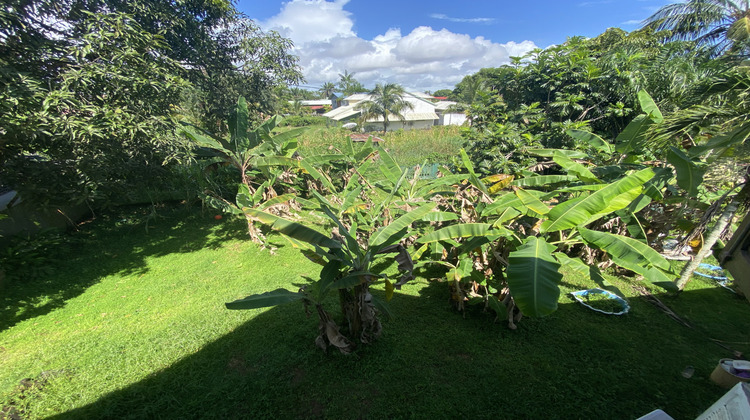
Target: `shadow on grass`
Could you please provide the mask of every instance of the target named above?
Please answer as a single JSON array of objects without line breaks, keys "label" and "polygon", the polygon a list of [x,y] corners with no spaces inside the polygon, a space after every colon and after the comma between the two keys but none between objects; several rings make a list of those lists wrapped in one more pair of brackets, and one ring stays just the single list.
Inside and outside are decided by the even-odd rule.
[{"label": "shadow on grass", "polygon": [[215,211],[202,211],[198,208],[175,204],[171,205],[128,207],[118,208],[115,212],[98,215],[95,219],[82,224],[77,232],[72,232],[68,247],[59,250],[49,274],[30,279],[15,279],[5,286],[0,297],[0,332],[11,327],[19,322],[46,314],[65,305],[66,301],[79,295],[106,276],[117,273],[127,274],[148,272],[146,259],[174,253],[188,253],[204,248],[218,248],[225,240],[247,238],[245,221],[236,219],[214,220]]},{"label": "shadow on grass", "polygon": [[[718,288],[683,293],[679,298],[663,295],[658,297],[696,327],[685,328],[639,297],[631,299],[632,313],[619,317],[601,315],[565,298],[558,311],[545,319],[523,319],[515,332],[491,321],[495,317],[475,307],[462,318],[449,304],[447,284],[422,280],[420,284],[407,286],[421,296],[397,294],[390,303],[397,318],[384,323],[384,336],[373,345],[361,348],[354,355],[324,354],[314,346],[317,319],[305,319],[301,305],[284,305],[267,310],[201,350],[129,387],[104,396],[94,403],[53,417],[57,419],[86,418],[536,418],[636,418],[660,407],[676,418],[694,418],[724,393],[707,379],[720,357],[733,357],[728,351],[712,344],[709,337],[735,342],[750,342],[750,308],[744,301]],[[680,375],[687,365],[695,366],[695,375],[688,380]]]}]

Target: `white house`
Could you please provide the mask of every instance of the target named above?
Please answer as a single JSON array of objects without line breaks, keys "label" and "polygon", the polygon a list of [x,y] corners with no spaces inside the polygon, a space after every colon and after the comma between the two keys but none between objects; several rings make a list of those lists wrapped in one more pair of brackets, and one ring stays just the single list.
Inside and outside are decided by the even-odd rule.
[{"label": "white house", "polygon": [[466,114],[455,110],[456,102],[448,101],[441,101],[436,104],[436,112],[439,117],[439,125],[463,125],[467,120]]},{"label": "white house", "polygon": [[[438,124],[440,119],[437,113],[435,104],[428,100],[432,96],[422,93],[418,93],[406,92],[402,98],[412,104],[413,109],[402,112],[403,120],[396,117],[389,117],[388,131],[420,129],[425,129]],[[323,115],[337,121],[344,121],[349,122],[357,119],[362,112],[356,108],[358,103],[370,99],[370,95],[365,93],[360,93],[349,96],[343,99],[341,106],[328,112]],[[383,117],[367,119],[365,128],[377,130],[382,129]]]}]

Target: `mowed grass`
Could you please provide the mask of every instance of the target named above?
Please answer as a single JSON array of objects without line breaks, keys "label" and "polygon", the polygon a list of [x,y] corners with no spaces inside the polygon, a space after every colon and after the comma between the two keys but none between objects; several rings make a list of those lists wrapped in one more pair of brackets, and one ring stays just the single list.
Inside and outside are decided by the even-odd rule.
[{"label": "mowed grass", "polygon": [[[630,282],[610,278],[629,298],[632,313],[619,317],[601,315],[576,304],[565,293],[592,285],[584,278],[565,277],[559,310],[546,318],[521,320],[518,330],[509,330],[504,323],[493,323],[494,315],[474,307],[463,317],[452,308],[447,285],[434,279],[441,273],[428,271],[396,293],[390,305],[397,318],[385,321],[383,338],[351,355],[325,354],[313,345],[317,330],[317,317],[306,317],[302,305],[292,304],[262,310],[230,311],[223,308],[226,301],[281,287],[296,291],[304,277],[315,278],[319,269],[281,239],[274,239],[275,256],[247,240],[242,220],[214,220],[214,212],[182,207],[137,209],[99,217],[74,234],[78,239],[50,276],[11,285],[2,290],[0,336],[0,401],[6,414],[12,410],[23,418],[500,418],[587,418],[632,419],[660,407],[676,418],[694,418],[725,392],[707,379],[720,358],[733,356],[732,350],[750,353],[750,306],[747,301],[697,276],[681,296],[657,296],[694,328],[683,326],[640,297]],[[689,380],[680,374],[687,365],[696,369]],[[327,308],[337,315],[336,301],[330,301]]]}]

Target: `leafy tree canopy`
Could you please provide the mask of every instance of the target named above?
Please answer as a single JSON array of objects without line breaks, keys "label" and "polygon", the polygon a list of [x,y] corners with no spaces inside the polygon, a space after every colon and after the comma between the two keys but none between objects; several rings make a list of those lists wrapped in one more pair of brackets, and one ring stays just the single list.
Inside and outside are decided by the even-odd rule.
[{"label": "leafy tree canopy", "polygon": [[291,42],[273,32],[265,33],[252,22],[237,13],[228,0],[191,0],[183,2],[98,0],[47,1],[9,0],[0,11],[0,161],[3,166],[0,182],[21,191],[25,199],[62,204],[78,201],[122,199],[129,191],[143,189],[145,181],[162,182],[165,171],[164,163],[184,156],[182,144],[173,134],[177,114],[187,115],[215,129],[221,129],[219,122],[233,107],[233,103],[240,94],[251,98],[250,107],[257,114],[273,110],[275,85],[302,80],[296,58],[289,53]]}]

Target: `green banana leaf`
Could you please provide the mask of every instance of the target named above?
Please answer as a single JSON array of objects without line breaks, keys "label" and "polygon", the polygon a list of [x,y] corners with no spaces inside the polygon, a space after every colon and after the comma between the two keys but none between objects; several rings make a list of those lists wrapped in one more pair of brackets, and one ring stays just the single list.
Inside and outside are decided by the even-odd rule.
[{"label": "green banana leaf", "polygon": [[702,183],[705,169],[702,169],[683,152],[671,145],[667,157],[667,161],[675,168],[676,172],[677,184],[691,196],[694,197],[698,194],[698,188]]},{"label": "green banana leaf", "polygon": [[[519,197],[511,193],[506,193],[498,198],[492,203],[488,204],[481,212],[482,216],[487,216],[500,213],[507,208],[512,208],[521,212],[525,210],[525,207]],[[537,198],[539,198],[545,195],[545,193],[537,190],[526,190],[526,192]]]},{"label": "green banana leaf", "polygon": [[526,177],[513,180],[509,185],[520,187],[530,188],[537,187],[544,187],[555,183],[576,181],[579,179],[575,176],[569,175],[538,175],[536,176]]},{"label": "green banana leaf", "polygon": [[588,245],[607,252],[614,263],[643,276],[653,283],[670,291],[673,285],[672,281],[666,272],[671,272],[671,265],[663,256],[649,246],[635,239],[619,235],[580,228],[579,231],[583,239]]},{"label": "green banana leaf", "polygon": [[289,221],[275,215],[251,208],[242,208],[243,212],[248,216],[270,226],[273,230],[298,240],[314,245],[326,248],[342,248],[340,243],[308,227],[301,224]]},{"label": "green banana leaf", "polygon": [[473,223],[465,223],[448,226],[423,236],[417,240],[417,243],[429,243],[447,240],[448,239],[467,238],[485,236],[510,236],[511,232],[504,228],[493,228],[491,224]]},{"label": "green banana leaf", "polygon": [[613,151],[612,149],[612,145],[597,135],[593,133],[586,131],[574,129],[570,129],[566,131],[566,134],[575,139],[590,145],[598,151],[607,155],[611,155]]},{"label": "green banana leaf", "polygon": [[232,302],[224,303],[227,309],[239,310],[254,309],[268,307],[300,300],[304,299],[305,296],[301,293],[297,293],[281,288],[260,294],[252,295],[246,297]]},{"label": "green banana leaf", "polygon": [[551,158],[557,153],[562,154],[572,159],[585,159],[589,156],[584,152],[568,150],[560,149],[529,149],[525,151],[531,155]]},{"label": "green banana leaf", "polygon": [[330,179],[316,168],[311,162],[304,158],[300,163],[301,167],[316,180],[320,181],[328,190],[334,193],[337,192],[335,186],[331,183]]},{"label": "green banana leaf", "polygon": [[455,220],[459,219],[459,215],[453,212],[448,212],[437,211],[426,214],[422,219],[423,221],[436,222],[442,222]]},{"label": "green banana leaf", "polygon": [[237,151],[243,151],[249,149],[250,145],[248,137],[248,131],[249,127],[248,118],[248,110],[247,103],[244,97],[240,96],[238,99],[237,105],[228,122],[230,130],[231,141],[235,145],[234,150]]},{"label": "green banana leaf", "polygon": [[617,143],[615,149],[618,153],[626,154],[638,149],[645,139],[646,130],[655,123],[645,115],[637,115],[616,138]]},{"label": "green banana leaf", "polygon": [[474,170],[472,163],[465,150],[461,147],[460,152],[463,164],[469,173],[469,182],[482,192],[487,195],[491,195],[485,184],[479,179]]},{"label": "green banana leaf", "polygon": [[658,107],[651,96],[644,90],[640,90],[637,94],[638,99],[642,109],[653,122],[658,124],[663,122],[663,116]]},{"label": "green banana leaf", "polygon": [[584,182],[595,183],[603,183],[591,171],[581,164],[573,161],[571,158],[559,152],[553,153],[553,160],[564,169],[568,173],[577,177]]},{"label": "green banana leaf", "polygon": [[279,204],[285,203],[297,197],[293,194],[282,194],[268,200],[260,204],[257,208],[260,210],[264,210],[273,206]]},{"label": "green banana leaf", "polygon": [[537,217],[542,217],[550,211],[549,207],[533,195],[525,190],[519,188],[515,192],[516,196],[520,199],[522,204],[531,212],[530,216]]},{"label": "green banana leaf", "polygon": [[529,236],[517,250],[510,253],[508,259],[509,264],[506,273],[508,286],[513,297],[520,310],[527,316],[538,317],[549,315],[557,309],[560,291],[558,285],[563,275],[559,272],[560,264],[551,254],[557,248],[543,239]]},{"label": "green banana leaf", "polygon": [[421,219],[435,208],[436,203],[428,203],[417,208],[401,216],[376,232],[370,239],[370,250],[374,253],[386,246],[390,245],[399,241],[402,237],[401,231],[406,229],[414,222]]},{"label": "green banana leaf", "polygon": [[600,190],[595,192],[588,196],[564,202],[554,207],[548,214],[549,219],[543,223],[541,228],[543,232],[552,232],[576,227],[593,221],[592,217],[607,209],[611,212],[619,209],[610,205],[617,196],[626,193],[631,194],[634,189],[639,187],[654,176],[654,172],[649,168],[637,172],[608,185]]}]

